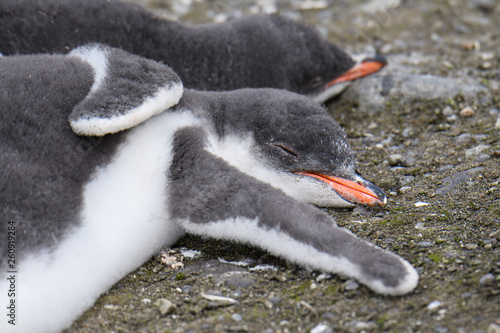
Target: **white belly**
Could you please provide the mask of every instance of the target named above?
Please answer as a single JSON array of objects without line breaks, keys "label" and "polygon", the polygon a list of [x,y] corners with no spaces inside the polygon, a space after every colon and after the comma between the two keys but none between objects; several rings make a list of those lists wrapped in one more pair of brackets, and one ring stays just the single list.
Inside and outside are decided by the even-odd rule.
[{"label": "white belly", "polygon": [[[84,202],[80,218],[82,223],[70,232],[54,251],[32,254],[18,264],[16,305],[18,316],[15,326],[7,324],[6,320],[0,321],[0,332],[55,332],[67,327],[92,305],[99,296],[125,275],[142,264],[162,246],[172,244],[185,232],[170,220],[167,208],[167,173],[172,157],[172,139],[176,129],[198,123],[190,113],[181,114],[165,112],[132,130],[110,164],[97,170],[93,179],[84,188]],[[8,304],[6,278],[2,277],[0,284],[0,304]]]}]

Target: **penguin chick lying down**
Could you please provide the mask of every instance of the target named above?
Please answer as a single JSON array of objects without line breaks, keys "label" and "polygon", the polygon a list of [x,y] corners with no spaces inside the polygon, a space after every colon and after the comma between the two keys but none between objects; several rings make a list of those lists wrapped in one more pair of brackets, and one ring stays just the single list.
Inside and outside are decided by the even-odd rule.
[{"label": "penguin chick lying down", "polygon": [[[386,203],[381,190],[356,174],[353,157],[341,128],[323,109],[310,99],[290,92],[267,89],[248,89],[229,92],[200,92],[183,89],[179,77],[165,65],[98,44],[77,48],[67,55],[8,56],[0,58],[0,133],[1,235],[7,235],[7,221],[13,221],[16,229],[16,269],[19,273],[17,304],[20,315],[15,326],[0,320],[0,332],[55,332],[67,327],[95,302],[98,297],[120,279],[146,261],[162,247],[171,245],[186,232],[252,244],[297,264],[352,277],[381,294],[400,295],[412,292],[419,278],[414,268],[405,260],[366,242],[336,225],[332,218],[313,205],[339,207],[360,203],[375,205]],[[7,278],[3,275],[0,280],[0,299],[7,305]],[[1,274],[6,274],[7,257],[1,256]],[[1,237],[0,248],[7,249],[7,237]]]},{"label": "penguin chick lying down", "polygon": [[0,8],[0,52],[6,55],[48,53],[65,53],[74,48],[90,42],[101,43],[168,64],[180,77],[185,87],[200,90],[220,91],[251,87],[256,88],[278,88],[313,96],[321,101],[326,101],[342,91],[355,79],[376,72],[386,64],[385,58],[368,59],[357,64],[340,48],[324,39],[311,27],[274,15],[254,15],[219,24],[207,24],[191,26],[157,17],[144,8],[135,4],[111,0],[87,0],[83,1],[67,0],[1,0]]}]

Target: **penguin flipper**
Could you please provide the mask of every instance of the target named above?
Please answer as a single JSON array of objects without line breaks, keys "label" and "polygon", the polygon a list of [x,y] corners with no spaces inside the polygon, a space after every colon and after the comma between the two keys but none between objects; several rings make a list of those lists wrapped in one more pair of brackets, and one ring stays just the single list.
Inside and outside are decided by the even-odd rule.
[{"label": "penguin flipper", "polygon": [[408,262],[396,255],[363,241],[345,229],[336,226],[333,219],[316,207],[298,201],[288,196],[281,191],[242,172],[205,148],[203,131],[193,127],[178,130],[174,139],[174,154],[169,176],[169,209],[173,217],[187,232],[216,238],[233,240],[258,246],[276,255],[301,265],[329,272],[343,274],[354,278],[380,294],[401,295],[411,292],[417,286],[418,276],[416,271]]},{"label": "penguin flipper", "polygon": [[178,103],[183,93],[183,86],[181,80],[174,71],[167,66],[151,60],[130,54],[124,51],[99,44],[91,44],[74,49],[68,56],[78,58],[91,66],[94,72],[94,82],[86,98],[76,105],[69,117],[70,124],[74,132],[79,135],[90,136],[102,136],[131,128]]}]

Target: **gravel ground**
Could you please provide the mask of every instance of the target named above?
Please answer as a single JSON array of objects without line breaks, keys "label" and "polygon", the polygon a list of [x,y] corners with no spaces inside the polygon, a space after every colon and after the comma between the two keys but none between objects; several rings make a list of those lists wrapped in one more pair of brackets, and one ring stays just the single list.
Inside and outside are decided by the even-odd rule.
[{"label": "gravel ground", "polygon": [[390,64],[380,73],[356,82],[339,98],[327,104],[331,113],[344,127],[358,158],[359,171],[367,178],[383,188],[389,196],[389,205],[377,209],[329,210],[339,224],[377,245],[397,253],[412,263],[420,272],[420,284],[412,294],[402,297],[386,297],[377,295],[355,281],[297,267],[255,248],[192,236],[183,237],[173,249],[167,249],[119,282],[108,292],[66,332],[324,332],[472,332],[499,333],[500,329],[500,47],[499,31],[500,3],[494,0],[456,1],[400,1],[396,0],[350,1],[240,1],[152,0],[137,2],[153,7],[158,14],[173,19],[191,22],[212,22],[257,12],[275,12],[313,24],[327,38],[340,44],[352,53],[381,53],[387,56]]}]

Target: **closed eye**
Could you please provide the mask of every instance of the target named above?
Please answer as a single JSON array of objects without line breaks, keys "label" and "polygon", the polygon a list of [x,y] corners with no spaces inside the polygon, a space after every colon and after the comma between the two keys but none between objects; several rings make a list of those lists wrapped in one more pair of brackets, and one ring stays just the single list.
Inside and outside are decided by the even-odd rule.
[{"label": "closed eye", "polygon": [[281,148],[281,150],[295,158],[298,158],[298,156],[296,152],[292,149],[289,147],[283,144],[275,144],[275,146]]}]

